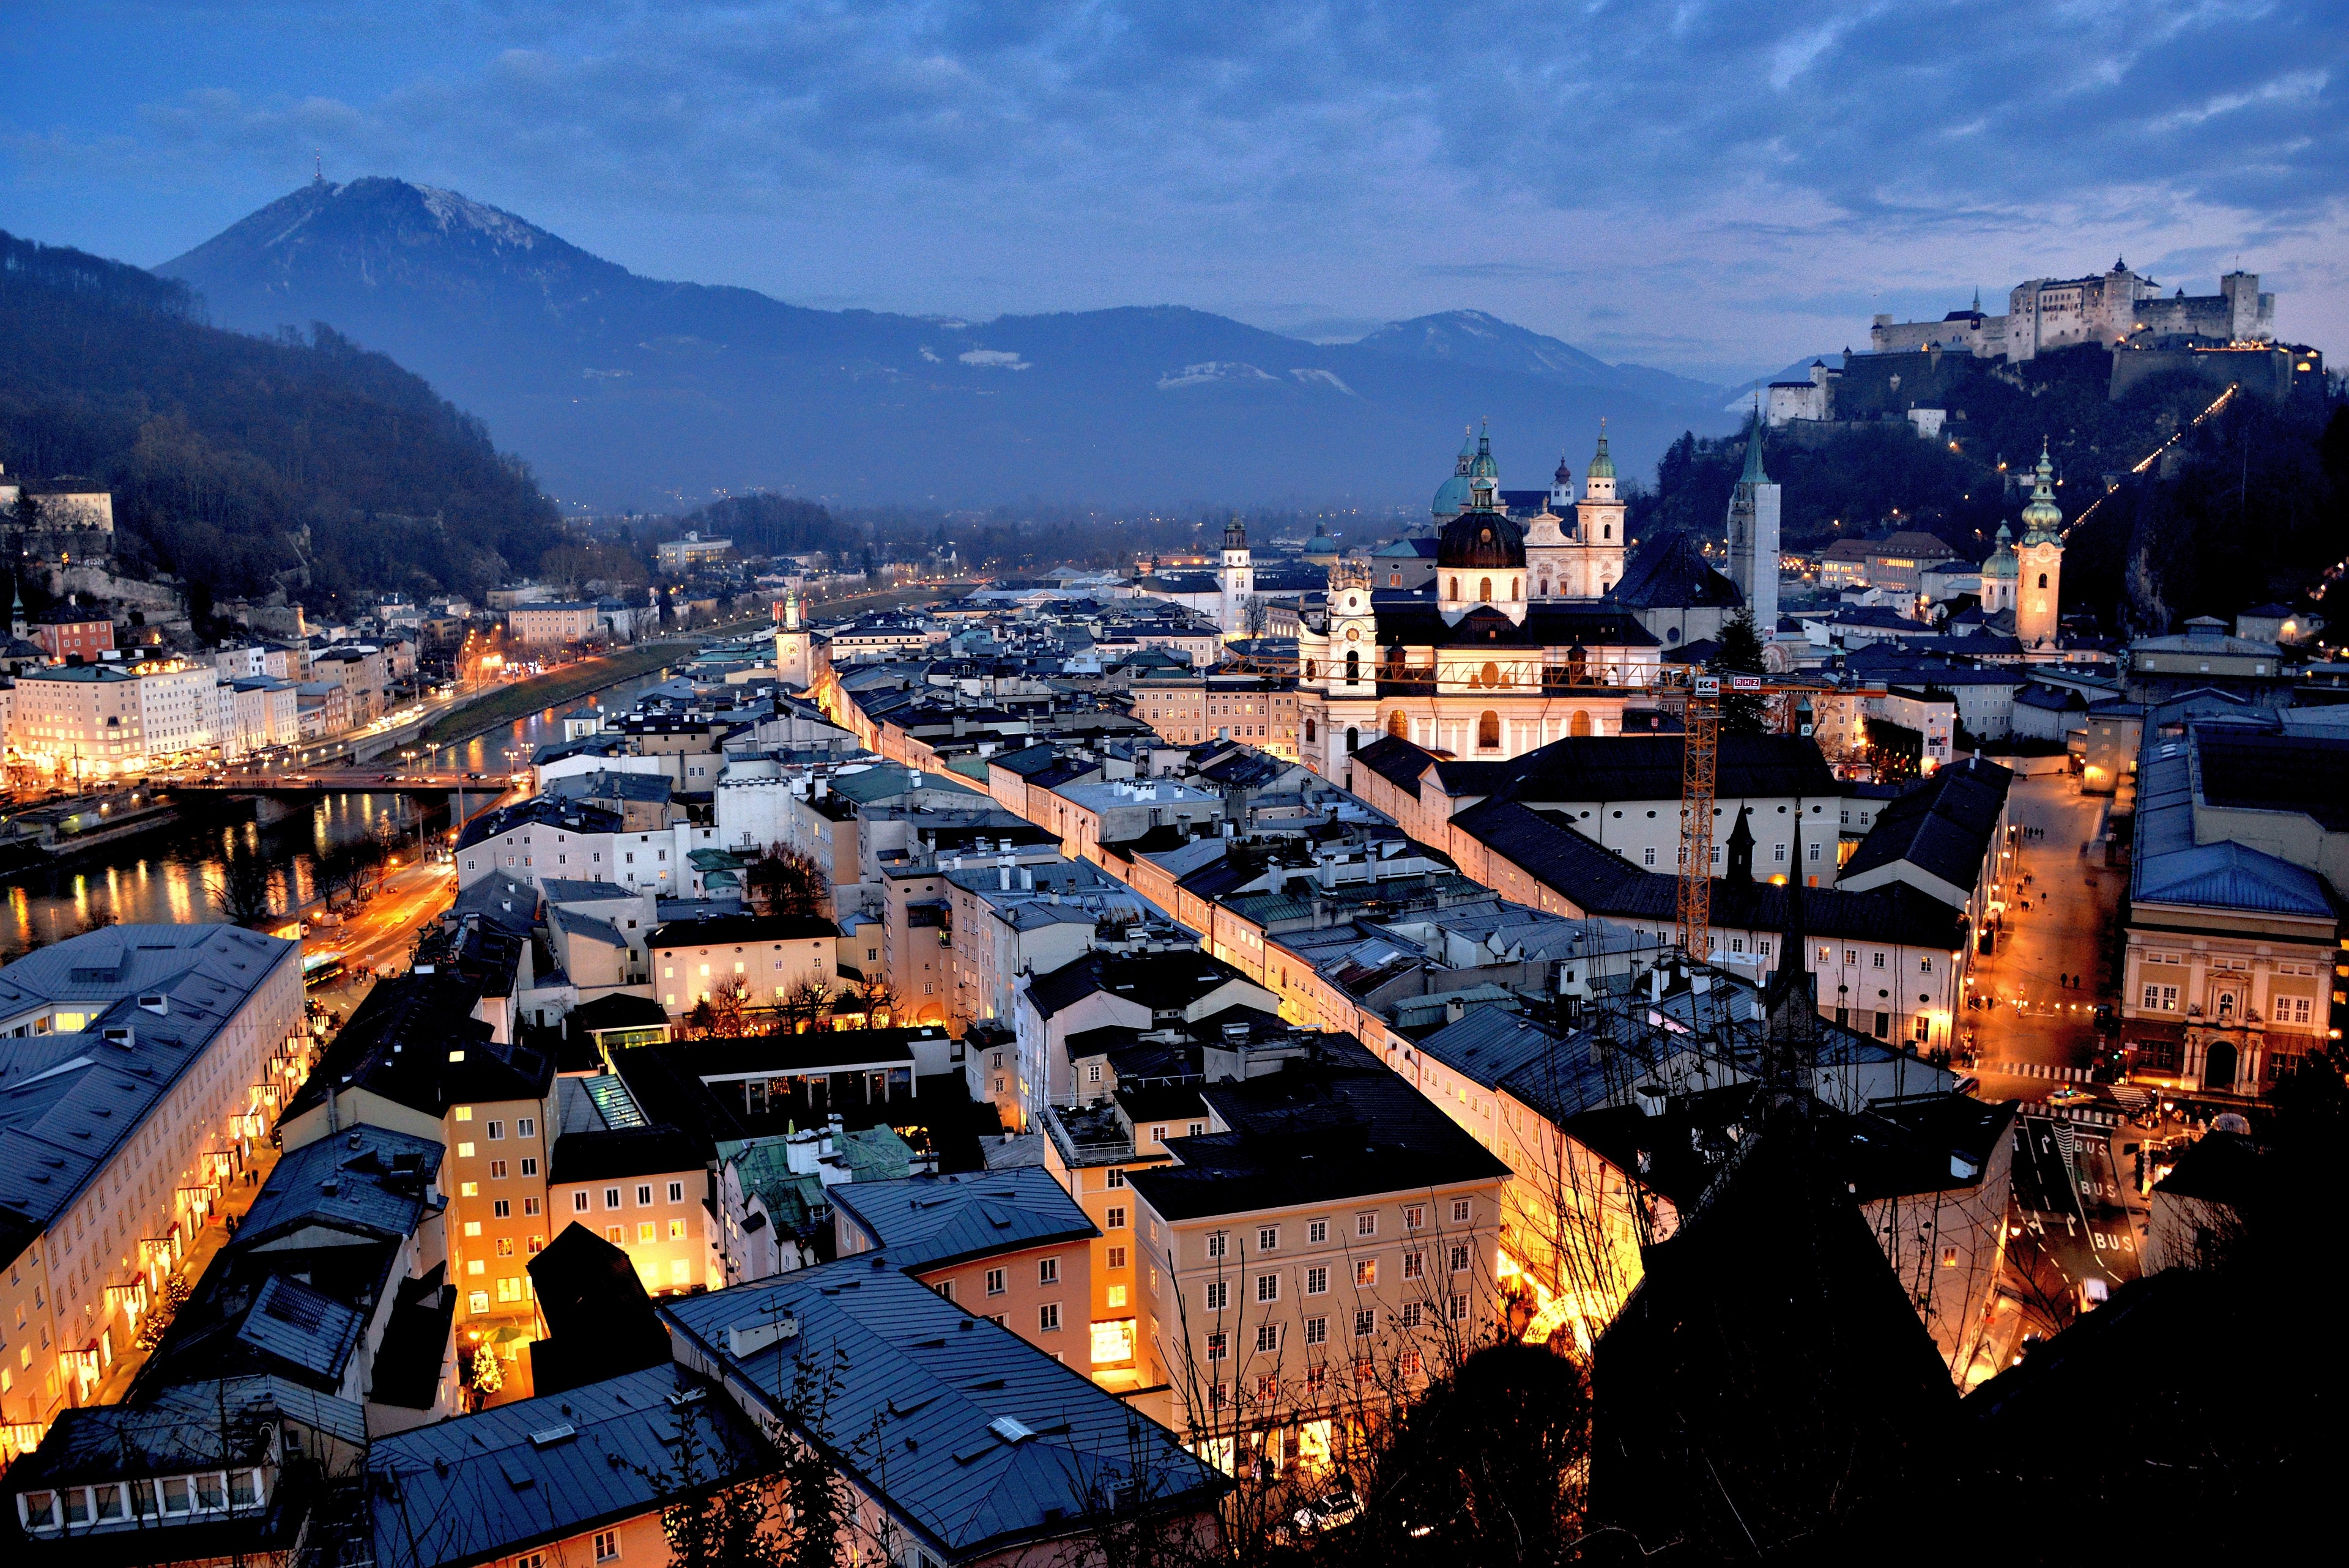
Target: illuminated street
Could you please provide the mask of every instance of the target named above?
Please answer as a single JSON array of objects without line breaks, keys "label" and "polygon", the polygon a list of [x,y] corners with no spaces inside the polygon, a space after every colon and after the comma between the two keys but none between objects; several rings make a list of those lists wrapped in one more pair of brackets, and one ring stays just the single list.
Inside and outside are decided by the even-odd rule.
[{"label": "illuminated street", "polygon": [[[2118,904],[2126,887],[2126,870],[2103,868],[2100,853],[2085,851],[2101,822],[2106,801],[2077,794],[2069,777],[2017,779],[2010,797],[2012,820],[2019,829],[2016,861],[2009,870],[2008,908],[1995,954],[1977,961],[1971,990],[1986,1006],[1966,1015],[1973,1031],[1973,1057],[1984,1099],[2042,1100],[2065,1078],[2085,1079],[2095,1047],[2095,1007],[2111,999],[2106,967]],[[2078,975],[2077,988],[2064,987],[2061,975]]]}]

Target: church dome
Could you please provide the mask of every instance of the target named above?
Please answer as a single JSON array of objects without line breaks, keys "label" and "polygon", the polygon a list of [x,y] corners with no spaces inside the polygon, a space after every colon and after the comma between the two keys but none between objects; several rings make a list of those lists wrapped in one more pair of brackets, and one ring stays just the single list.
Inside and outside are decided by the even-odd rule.
[{"label": "church dome", "polygon": [[1444,526],[1439,541],[1437,563],[1439,570],[1522,569],[1526,562],[1524,537],[1517,525],[1500,511],[1470,510],[1460,514]]},{"label": "church dome", "polygon": [[1443,483],[1435,493],[1431,504],[1431,514],[1440,523],[1457,515],[1468,507],[1471,500],[1470,480],[1465,473],[1456,473]]},{"label": "church dome", "polygon": [[2010,578],[2017,575],[2018,564],[2009,529],[2002,523],[1997,532],[1995,547],[1991,556],[1982,563],[1982,571],[1985,577]]},{"label": "church dome", "polygon": [[2025,547],[2043,543],[2061,543],[2059,530],[2063,521],[2063,513],[2054,498],[2052,461],[2044,444],[2043,453],[2035,468],[2033,498],[2022,511],[2021,519],[2026,529],[2022,542]]}]

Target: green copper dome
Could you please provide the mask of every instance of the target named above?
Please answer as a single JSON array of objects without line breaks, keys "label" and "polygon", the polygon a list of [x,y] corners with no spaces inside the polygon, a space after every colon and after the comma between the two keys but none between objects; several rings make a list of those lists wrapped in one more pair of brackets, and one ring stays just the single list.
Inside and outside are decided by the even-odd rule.
[{"label": "green copper dome", "polygon": [[1991,556],[1983,564],[1982,571],[1985,577],[2010,578],[2017,575],[2018,564],[2013,547],[2012,532],[2004,524],[2001,524],[1995,537],[1995,547]]},{"label": "green copper dome", "polygon": [[1616,474],[1611,459],[1603,419],[1595,456],[1586,470],[1586,479],[1614,479]]},{"label": "green copper dome", "polygon": [[2053,491],[2053,467],[2044,443],[2043,453],[2036,466],[2034,488],[2032,499],[2022,511],[2021,518],[2025,529],[2022,542],[2024,547],[2044,543],[2062,543],[2058,531],[2064,520],[2062,510],[2055,503]]}]

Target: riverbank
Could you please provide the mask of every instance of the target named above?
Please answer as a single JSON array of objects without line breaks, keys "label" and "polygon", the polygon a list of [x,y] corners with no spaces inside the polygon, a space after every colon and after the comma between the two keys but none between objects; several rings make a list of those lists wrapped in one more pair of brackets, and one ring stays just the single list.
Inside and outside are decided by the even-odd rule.
[{"label": "riverbank", "polygon": [[633,648],[619,654],[582,662],[509,686],[442,716],[420,736],[419,744],[429,749],[463,741],[537,712],[561,705],[691,657],[698,645],[687,642],[667,642]]}]

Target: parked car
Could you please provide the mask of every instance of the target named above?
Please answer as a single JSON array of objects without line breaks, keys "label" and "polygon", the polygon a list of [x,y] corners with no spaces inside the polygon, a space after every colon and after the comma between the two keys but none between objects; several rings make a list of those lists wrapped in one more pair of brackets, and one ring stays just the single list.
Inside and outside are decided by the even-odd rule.
[{"label": "parked car", "polygon": [[1342,1490],[1310,1501],[1292,1513],[1291,1522],[1297,1532],[1309,1535],[1327,1532],[1352,1522],[1362,1512],[1362,1504],[1358,1495],[1350,1490]]}]

